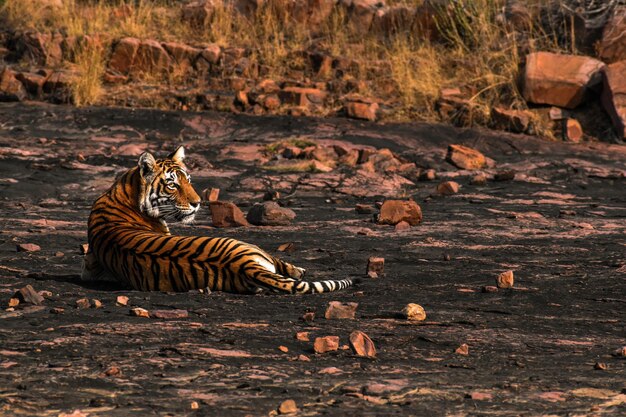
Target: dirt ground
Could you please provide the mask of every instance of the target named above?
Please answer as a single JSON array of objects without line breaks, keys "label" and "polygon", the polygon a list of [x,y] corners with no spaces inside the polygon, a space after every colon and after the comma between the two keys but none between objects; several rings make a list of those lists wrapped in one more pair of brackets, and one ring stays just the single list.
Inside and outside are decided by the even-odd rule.
[{"label": "dirt ground", "polygon": [[[476,415],[621,415],[626,414],[626,359],[614,353],[626,344],[626,146],[601,143],[570,145],[517,135],[423,124],[382,125],[343,120],[183,113],[107,108],[93,109],[21,104],[1,104],[0,115],[0,415],[56,416],[76,410],[91,416],[164,415],[258,416],[273,413],[285,399],[295,400],[301,416]],[[244,211],[263,198],[264,187],[279,190],[298,216],[290,226],[213,229],[207,207],[192,226],[173,226],[173,233],[229,236],[250,242],[309,270],[308,279],[364,277],[360,285],[338,293],[305,296],[138,292],[80,283],[81,245],[87,241],[86,223],[92,201],[111,184],[116,174],[134,165],[144,148],[163,156],[183,142],[196,189],[221,188],[220,198],[236,202]],[[387,189],[383,180],[351,188],[339,184],[359,177],[348,171],[325,174],[268,172],[259,166],[259,145],[293,137],[388,149],[421,167],[436,169],[440,179],[453,179],[461,185],[460,193],[444,197],[431,196],[438,181],[421,181]],[[425,218],[420,225],[403,232],[372,222],[372,214],[357,214],[355,204],[381,202],[386,197],[412,197],[421,207]],[[472,146],[497,162],[487,175],[513,169],[516,179],[472,186],[470,172],[460,171],[443,161],[448,143]],[[344,346],[355,329],[369,334],[378,351],[376,359],[357,357],[349,348],[318,355],[312,351],[314,337],[336,335]],[[6,311],[10,297],[27,283],[45,294],[44,305],[20,305]],[[357,302],[356,320],[326,320],[323,314],[330,301]],[[153,310],[186,309],[187,319],[134,318],[128,312],[133,306]],[[423,305],[428,316],[425,322],[408,322],[398,314],[408,302]],[[514,270],[515,288],[483,293],[501,271]],[[375,255],[385,258],[385,275],[375,280],[364,276],[368,257]],[[76,299],[100,299],[103,308],[77,309]],[[37,243],[39,252],[17,252],[19,243]],[[278,253],[279,244],[294,242],[294,252]],[[129,306],[116,305],[118,295],[129,296]],[[296,332],[309,332],[310,342],[295,339]],[[454,352],[464,342],[470,348],[467,356]],[[304,312],[317,314],[312,322],[301,320]]]}]

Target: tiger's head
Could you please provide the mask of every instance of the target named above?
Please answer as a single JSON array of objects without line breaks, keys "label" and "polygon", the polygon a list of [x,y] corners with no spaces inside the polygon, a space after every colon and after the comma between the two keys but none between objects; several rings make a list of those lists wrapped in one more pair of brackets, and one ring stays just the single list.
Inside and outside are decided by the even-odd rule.
[{"label": "tiger's head", "polygon": [[166,221],[175,221],[185,223],[192,222],[200,206],[201,199],[192,186],[190,181],[190,177],[183,162],[185,155],[184,147],[180,146],[166,158],[156,160],[152,154],[145,152],[139,156],[138,169],[140,178],[139,205],[140,211],[149,217]]}]

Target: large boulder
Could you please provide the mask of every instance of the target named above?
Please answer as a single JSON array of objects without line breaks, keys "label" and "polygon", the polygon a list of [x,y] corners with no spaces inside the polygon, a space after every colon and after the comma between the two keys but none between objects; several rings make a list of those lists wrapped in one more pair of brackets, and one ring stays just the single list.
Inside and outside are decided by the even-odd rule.
[{"label": "large boulder", "polygon": [[626,6],[623,6],[616,9],[612,19],[608,22],[603,31],[602,38],[598,46],[599,56],[604,62],[612,63],[626,59]]},{"label": "large boulder", "polygon": [[446,157],[446,161],[461,169],[472,170],[483,169],[487,164],[487,160],[482,153],[472,148],[456,144],[449,145]]},{"label": "large boulder", "polygon": [[135,38],[127,37],[120,40],[114,45],[111,57],[110,57],[108,65],[109,69],[122,74],[127,75],[130,71],[131,68],[141,41]]},{"label": "large boulder", "polygon": [[17,34],[14,40],[13,48],[17,58],[26,60],[38,65],[55,66],[62,62],[63,55],[62,48],[63,36],[57,32],[52,33],[34,32],[29,31]]},{"label": "large boulder", "polygon": [[604,86],[602,94],[602,103],[604,107],[609,114],[620,136],[626,139],[626,59],[612,64],[605,68],[604,73]]},{"label": "large boulder", "polygon": [[419,224],[422,220],[422,212],[420,207],[414,200],[386,200],[381,207],[378,219],[378,224],[389,224],[394,225],[403,221],[408,223],[413,226]]},{"label": "large boulder", "polygon": [[165,72],[169,69],[171,60],[165,49],[161,45],[157,40],[145,40],[140,43],[131,68],[131,72],[138,73],[145,73],[152,74]]},{"label": "large boulder", "polygon": [[559,54],[544,52],[536,52],[528,55],[524,75],[523,95],[527,101],[540,104],[548,104],[568,108],[575,108],[584,101],[590,91],[600,86],[602,80],[601,71],[605,64],[598,60],[590,57]]},{"label": "large boulder", "polygon": [[283,208],[273,201],[267,201],[267,202],[255,204],[249,211],[247,217],[247,221],[253,225],[276,226],[290,224],[296,216],[295,212],[288,208]]}]

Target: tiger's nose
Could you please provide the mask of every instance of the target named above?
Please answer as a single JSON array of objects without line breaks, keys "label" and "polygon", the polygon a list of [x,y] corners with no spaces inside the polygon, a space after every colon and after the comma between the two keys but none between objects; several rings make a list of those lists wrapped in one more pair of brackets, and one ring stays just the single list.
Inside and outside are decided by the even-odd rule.
[{"label": "tiger's nose", "polygon": [[192,209],[197,209],[199,207],[200,203],[201,202],[190,202],[190,207],[194,208]]}]

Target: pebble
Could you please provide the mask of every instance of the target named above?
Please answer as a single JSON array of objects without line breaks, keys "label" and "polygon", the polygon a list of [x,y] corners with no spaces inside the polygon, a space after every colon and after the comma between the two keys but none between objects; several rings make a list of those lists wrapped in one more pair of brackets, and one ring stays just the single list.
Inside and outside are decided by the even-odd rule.
[{"label": "pebble", "polygon": [[75,303],[77,308],[80,309],[86,309],[90,308],[90,302],[87,298],[83,298],[82,299],[78,299]]},{"label": "pebble", "polygon": [[402,311],[403,316],[408,320],[413,321],[424,321],[426,318],[426,314],[424,309],[421,305],[413,303],[408,303]]},{"label": "pebble", "polygon": [[302,319],[302,320],[306,322],[310,322],[314,321],[315,317],[315,313],[313,312],[307,312],[303,314]]},{"label": "pebble", "polygon": [[376,357],[376,349],[374,343],[368,335],[361,331],[353,331],[350,335],[350,346],[355,354],[358,356],[372,358]]},{"label": "pebble", "polygon": [[469,355],[469,347],[466,343],[462,344],[457,348],[456,347],[455,353],[461,355],[465,355],[465,356]]},{"label": "pebble", "polygon": [[367,272],[374,272],[378,275],[380,275],[384,273],[384,262],[385,262],[384,258],[380,257],[371,257],[368,259],[367,268]]},{"label": "pebble", "polygon": [[278,351],[279,349],[281,352],[288,353],[289,351],[288,347],[282,345],[278,347]]},{"label": "pebble", "polygon": [[127,296],[121,295],[119,296],[117,296],[116,301],[117,304],[123,306],[127,306],[129,302],[129,298]]},{"label": "pebble", "polygon": [[514,278],[513,271],[509,270],[498,275],[496,279],[496,283],[498,288],[506,289],[507,288],[512,288],[514,284]]},{"label": "pebble", "polygon": [[31,243],[21,243],[16,246],[18,252],[34,252],[39,251],[42,249],[39,245]]},{"label": "pebble", "polygon": [[296,339],[300,341],[310,341],[309,334],[309,332],[297,332],[295,336]]},{"label": "pebble", "polygon": [[278,408],[279,415],[280,414],[292,414],[297,412],[298,410],[297,406],[294,400],[290,399],[283,401]]},{"label": "pebble", "polygon": [[458,193],[460,187],[458,183],[453,181],[446,181],[441,183],[436,187],[437,194],[444,196],[452,195]]},{"label": "pebble", "polygon": [[339,346],[339,336],[325,336],[323,337],[317,337],[314,342],[314,352],[320,354],[326,353],[327,352],[334,351],[338,350]]},{"label": "pebble", "polygon": [[344,303],[337,301],[331,301],[328,306],[325,313],[325,319],[354,319],[358,303],[352,302],[348,302]]},{"label": "pebble", "polygon": [[141,317],[148,318],[150,317],[150,314],[148,310],[141,308],[137,307],[130,310],[130,315],[137,317]]}]

